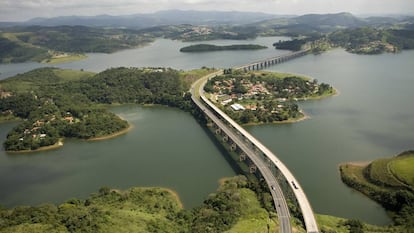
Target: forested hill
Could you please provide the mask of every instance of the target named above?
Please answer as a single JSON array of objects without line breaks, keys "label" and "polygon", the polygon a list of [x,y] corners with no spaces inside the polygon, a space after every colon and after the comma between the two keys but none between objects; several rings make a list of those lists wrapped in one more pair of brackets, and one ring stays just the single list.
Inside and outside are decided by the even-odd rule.
[{"label": "forested hill", "polygon": [[142,69],[134,68],[116,68],[107,70],[95,75],[87,72],[55,69],[51,68],[41,68],[0,82],[0,112],[4,117],[11,114],[20,118],[27,119],[13,129],[8,135],[4,145],[6,150],[11,151],[32,150],[55,144],[61,138],[78,138],[85,139],[99,137],[115,133],[126,128],[129,124],[97,104],[127,103],[152,104],[159,104],[176,107],[186,110],[191,108],[190,96],[184,94],[188,89],[188,82],[192,82],[190,76],[171,69],[155,68]]}]

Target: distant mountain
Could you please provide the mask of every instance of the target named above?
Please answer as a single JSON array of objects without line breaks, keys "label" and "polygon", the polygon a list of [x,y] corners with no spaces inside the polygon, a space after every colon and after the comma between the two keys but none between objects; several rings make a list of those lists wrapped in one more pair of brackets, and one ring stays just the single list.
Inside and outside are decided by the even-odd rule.
[{"label": "distant mountain", "polygon": [[367,26],[382,28],[390,28],[397,25],[401,28],[412,28],[414,23],[414,17],[389,17],[391,16],[383,17],[376,16],[364,18],[355,16],[349,13],[338,13],[334,14],[309,14],[301,16],[280,18],[271,19],[255,23],[249,24],[250,27],[255,27],[265,31],[270,29],[282,34],[293,36],[314,33],[324,33],[336,31],[340,29],[351,28],[355,28]]},{"label": "distant mountain", "polygon": [[22,23],[20,24],[27,25],[52,26],[68,25],[73,26],[78,25],[94,27],[124,27],[137,29],[165,25],[191,24],[196,25],[214,25],[227,24],[238,25],[256,22],[277,17],[277,16],[270,14],[250,12],[240,12],[208,11],[193,11],[170,10],[147,14],[139,14],[119,16],[102,15],[96,16],[66,16],[50,18],[36,18]]},{"label": "distant mountain", "polygon": [[321,27],[319,28],[328,27],[326,28],[333,27],[338,27],[349,28],[358,27],[366,24],[365,20],[360,19],[349,13],[339,13],[335,14],[309,14],[301,16],[295,18],[295,21],[300,24],[303,24],[315,27]]}]

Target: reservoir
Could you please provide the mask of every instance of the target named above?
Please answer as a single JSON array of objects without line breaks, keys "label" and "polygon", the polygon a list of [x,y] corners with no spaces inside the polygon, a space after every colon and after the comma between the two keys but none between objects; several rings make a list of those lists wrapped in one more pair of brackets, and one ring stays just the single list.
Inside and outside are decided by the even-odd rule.
[{"label": "reservoir", "polygon": [[[411,63],[414,59],[414,51],[407,51],[397,54],[387,54],[371,56],[349,54],[339,48],[319,55],[309,55],[269,68],[273,71],[303,74],[333,85],[341,93],[337,96],[317,101],[300,102],[300,106],[311,119],[292,124],[251,126],[245,127],[286,164],[302,185],[315,212],[343,217],[355,218],[375,224],[386,224],[390,222],[383,209],[377,204],[342,184],[338,170],[338,163],[353,161],[365,161],[393,155],[409,149],[414,149],[414,93],[411,89],[414,85],[414,68]],[[111,109],[135,126],[128,134],[107,141],[91,142],[67,140],[64,147],[58,150],[24,155],[8,155],[0,150],[0,203],[5,206],[59,202],[72,197],[82,198],[104,186],[123,188],[134,186],[165,186],[177,191],[186,207],[198,206],[206,196],[217,188],[219,177],[236,175],[213,141],[189,114],[172,108],[156,107],[121,106]],[[213,41],[208,43],[220,45],[246,43],[267,45],[269,49],[254,51],[226,51],[190,54],[178,52],[180,48],[192,44],[162,39],[157,40],[150,46],[138,49],[122,51],[114,54],[89,54],[86,60],[58,65],[58,67],[89,70],[98,72],[107,68],[121,66],[163,66],[186,70],[203,67],[229,67],[243,64],[288,52],[274,50],[270,45],[282,38],[270,37],[247,41]],[[0,65],[1,79],[19,73],[45,65],[33,63]],[[0,124],[0,139],[2,143],[8,131],[15,123]]]}]

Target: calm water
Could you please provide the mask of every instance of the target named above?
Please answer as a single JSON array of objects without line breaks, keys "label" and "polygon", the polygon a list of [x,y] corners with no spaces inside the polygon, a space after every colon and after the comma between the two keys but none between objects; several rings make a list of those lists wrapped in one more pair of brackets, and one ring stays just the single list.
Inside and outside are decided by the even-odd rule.
[{"label": "calm water", "polygon": [[[289,52],[282,50],[275,50],[272,44],[279,40],[287,40],[287,37],[264,37],[251,40],[246,40],[242,41],[236,40],[220,40],[208,41],[207,43],[219,45],[242,44],[248,44],[253,43],[267,46],[268,48],[263,50],[247,51],[222,51],[199,53],[182,53],[178,50],[185,46],[200,43],[198,42],[190,42],[186,43],[164,39],[158,39],[150,46],[137,49],[126,50],[111,54],[88,54],[88,58],[84,60],[63,64],[55,65],[55,67],[74,69],[78,70],[83,69],[96,72],[99,72],[112,67],[171,67],[177,69],[187,70],[200,68],[204,66],[225,68],[247,63],[269,57],[275,56]],[[51,66],[49,65],[34,63],[25,63],[23,64],[12,64],[0,65],[0,79],[2,79],[40,67]]]},{"label": "calm water", "polygon": [[[273,67],[271,70],[304,74],[332,84],[342,93],[338,96],[322,100],[300,103],[311,119],[294,124],[256,126],[247,128],[284,161],[302,184],[316,212],[326,214],[359,219],[377,224],[386,224],[390,221],[380,206],[343,185],[339,177],[337,166],[342,162],[373,159],[392,155],[414,147],[414,108],[412,101],[414,94],[411,90],[414,85],[413,68],[414,51],[374,56],[352,55],[339,49],[316,56],[310,55]],[[7,206],[23,204],[36,204],[48,201],[60,201],[72,197],[84,197],[104,185],[121,188],[133,186],[166,186],[177,190],[186,206],[191,207],[200,204],[207,194],[215,190],[219,177],[235,175],[214,143],[190,115],[171,108],[147,108],[126,106],[113,109],[136,126],[131,132],[118,138],[101,142],[67,141],[62,149],[30,155],[9,156],[0,151],[0,203]],[[185,54],[178,52],[179,48],[191,44],[161,39],[148,47],[111,54],[91,54],[87,60],[60,65],[60,67],[98,71],[117,66],[166,66],[178,69],[190,69],[202,67],[227,67],[281,54],[287,51],[274,51],[270,45],[280,38],[260,38],[254,41],[242,42],[268,45],[270,49],[258,51],[230,51],[195,54]],[[33,63],[0,65],[1,78],[41,66]],[[13,124],[0,124],[0,134],[2,141]],[[210,43],[223,44],[241,43],[232,41],[216,41]]]},{"label": "calm water", "polygon": [[[172,188],[178,192],[186,207],[192,207],[200,204],[206,196],[218,187],[218,180],[222,177],[236,175],[213,142],[191,115],[175,109],[161,107],[147,108],[135,106],[123,106],[112,109],[135,126],[128,134],[110,140],[94,142],[77,141],[66,141],[64,147],[58,150],[24,155],[10,155],[0,152],[0,200],[2,205],[10,206],[25,204],[38,204],[44,202],[59,202],[72,197],[86,197],[93,192],[97,192],[100,187],[106,186],[124,189],[134,186],[159,186]],[[0,124],[0,131],[2,140],[13,124]]]}]

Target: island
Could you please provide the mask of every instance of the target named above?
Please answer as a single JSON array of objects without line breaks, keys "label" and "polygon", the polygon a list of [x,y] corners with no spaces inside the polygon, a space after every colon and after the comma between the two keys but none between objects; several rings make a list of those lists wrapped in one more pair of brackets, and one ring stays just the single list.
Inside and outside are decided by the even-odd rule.
[{"label": "island", "polygon": [[412,232],[408,230],[414,229],[414,151],[406,151],[390,158],[377,159],[371,162],[353,162],[341,164],[339,168],[342,181],[350,187],[366,195],[383,206],[390,214],[395,223],[401,230],[396,232]]},{"label": "island", "polygon": [[289,74],[269,72],[252,72],[230,71],[228,70],[225,75],[212,78],[207,83],[204,88],[209,98],[228,115],[237,122],[241,124],[283,123],[294,122],[302,119],[306,116],[299,108],[296,102],[302,100],[322,98],[333,95],[337,92],[330,84],[320,83],[315,79],[311,79],[301,76]]},{"label": "island", "polygon": [[255,50],[266,49],[267,47],[265,46],[253,44],[244,44],[228,45],[222,46],[207,44],[198,44],[189,46],[180,49],[180,52],[205,52],[216,51],[237,50]]}]

